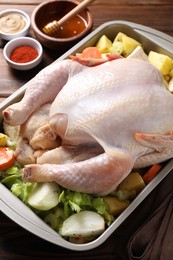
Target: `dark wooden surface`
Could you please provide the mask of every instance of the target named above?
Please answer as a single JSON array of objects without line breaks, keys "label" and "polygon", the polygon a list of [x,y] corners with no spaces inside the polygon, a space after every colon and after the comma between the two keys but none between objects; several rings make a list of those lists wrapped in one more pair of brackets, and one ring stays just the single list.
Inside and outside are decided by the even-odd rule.
[{"label": "dark wooden surface", "polygon": [[[99,260],[104,259],[111,260],[128,259],[126,252],[126,246],[129,238],[143,219],[141,218],[135,226],[134,222],[136,221],[133,216],[129,217],[119,229],[104,243],[99,247],[93,250],[86,252],[73,252],[48,243],[31,234],[20,227],[11,220],[7,218],[4,214],[0,212],[0,260],[8,259],[13,260],[49,259],[84,259],[82,260],[91,259]],[[173,21],[172,17],[173,11],[173,0],[137,0],[96,0],[90,7],[94,20],[93,29],[108,21],[115,20],[124,20],[142,24],[159,30],[173,36]],[[7,65],[3,57],[3,48],[6,42],[0,39],[0,101],[1,101],[20,87],[30,79],[41,69],[52,62],[60,56],[60,53],[44,49],[44,57],[42,63],[37,68],[26,73],[13,70]],[[0,0],[0,11],[9,8],[18,8],[25,11],[30,15],[36,6],[44,0]],[[35,37],[31,29],[29,33],[29,36]],[[140,212],[140,207],[136,211]]]}]

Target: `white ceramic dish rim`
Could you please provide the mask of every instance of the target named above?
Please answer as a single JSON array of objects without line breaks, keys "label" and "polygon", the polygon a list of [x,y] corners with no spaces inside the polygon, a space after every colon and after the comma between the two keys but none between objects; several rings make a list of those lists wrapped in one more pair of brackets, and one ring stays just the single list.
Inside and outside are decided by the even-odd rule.
[{"label": "white ceramic dish rim", "polygon": [[26,23],[25,27],[20,31],[16,33],[5,33],[0,30],[0,33],[1,37],[10,36],[10,35],[12,36],[16,36],[24,32],[25,31],[29,30],[30,24],[31,26],[31,21],[29,15],[25,12],[21,10],[17,9],[6,9],[0,12],[0,18],[5,15],[12,13],[17,13],[21,14],[24,19]]},{"label": "white ceramic dish rim", "polygon": [[[103,243],[120,225],[161,181],[165,178],[168,173],[173,169],[173,160],[170,160],[166,165],[154,179],[151,183],[146,186],[146,187],[119,217],[115,220],[111,226],[107,228],[105,232],[96,239],[86,244],[74,244],[65,240],[61,237],[52,229],[45,223],[32,211],[21,201],[10,192],[4,185],[0,183],[0,209],[10,218],[21,226],[29,231],[34,234],[44,239],[57,245],[71,250],[78,251],[83,251],[90,250],[97,247]],[[146,38],[147,38],[157,45],[159,42],[159,48],[163,48],[163,52],[165,50],[172,53],[173,47],[173,38],[163,33],[156,30],[139,24],[133,23],[126,21],[112,21],[104,24],[99,27],[58,59],[59,60],[65,59],[71,54],[75,53],[78,49],[92,40],[92,38],[111,26],[121,26],[128,27]],[[0,105],[0,109],[1,111],[10,104],[15,102],[21,98],[28,86],[29,82],[28,82],[4,101]],[[2,122],[2,117],[0,119]]]}]

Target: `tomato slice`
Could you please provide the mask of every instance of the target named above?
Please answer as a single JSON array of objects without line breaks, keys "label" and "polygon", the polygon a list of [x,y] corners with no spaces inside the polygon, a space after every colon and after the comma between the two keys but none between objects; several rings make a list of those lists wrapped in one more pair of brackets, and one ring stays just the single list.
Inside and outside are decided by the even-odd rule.
[{"label": "tomato slice", "polygon": [[15,160],[15,158],[13,150],[7,147],[0,147],[0,170],[5,170],[11,166],[12,166]]}]

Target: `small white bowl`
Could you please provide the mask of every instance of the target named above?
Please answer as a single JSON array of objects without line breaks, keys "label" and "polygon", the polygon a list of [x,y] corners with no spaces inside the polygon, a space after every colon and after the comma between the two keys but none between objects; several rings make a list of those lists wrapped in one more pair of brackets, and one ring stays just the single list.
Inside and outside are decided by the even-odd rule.
[{"label": "small white bowl", "polygon": [[[31,23],[30,18],[28,15],[28,14],[21,10],[15,9],[7,9],[5,10],[0,12],[0,22],[2,18],[11,14],[19,14],[22,18],[24,20],[25,24],[23,28],[17,32],[13,33],[9,32],[9,33],[2,30],[1,25],[0,26],[0,38],[1,38],[8,41],[9,40],[19,37],[25,36],[27,35],[30,28]],[[12,21],[11,19],[11,25],[14,26],[16,25],[14,18]],[[8,24],[10,20],[8,18]]]},{"label": "small white bowl", "polygon": [[[12,68],[19,70],[27,70],[31,69],[35,67],[40,63],[42,59],[43,49],[41,44],[36,40],[32,38],[28,37],[21,37],[13,39],[6,44],[3,50],[3,54],[6,61]],[[38,56],[33,60],[29,62],[23,63],[21,63],[15,62],[10,59],[10,56],[13,50],[20,46],[29,46],[37,50],[38,52]]]}]

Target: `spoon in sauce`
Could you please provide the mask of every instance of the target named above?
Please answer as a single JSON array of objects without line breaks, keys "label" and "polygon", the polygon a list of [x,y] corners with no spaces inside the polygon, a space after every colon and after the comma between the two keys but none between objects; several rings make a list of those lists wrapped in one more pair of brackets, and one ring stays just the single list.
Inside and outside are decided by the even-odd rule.
[{"label": "spoon in sauce", "polygon": [[90,4],[95,0],[85,0],[82,2],[74,8],[72,10],[59,20],[58,21],[56,20],[53,21],[48,23],[48,24],[44,26],[42,30],[43,30],[44,33],[50,36],[54,36],[59,28],[63,24],[68,20],[72,18],[89,6],[89,4]]}]

